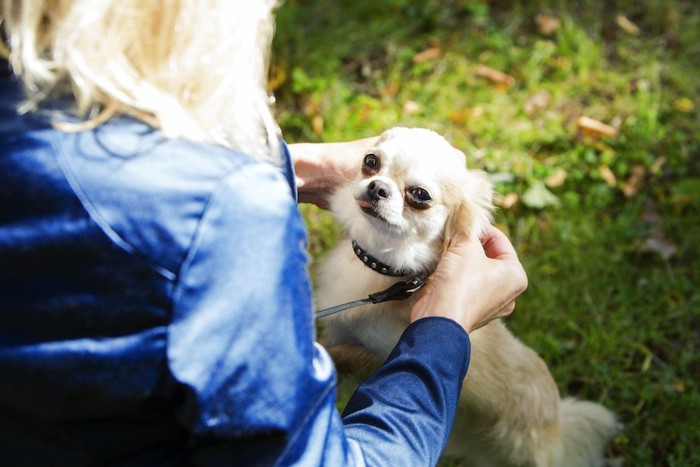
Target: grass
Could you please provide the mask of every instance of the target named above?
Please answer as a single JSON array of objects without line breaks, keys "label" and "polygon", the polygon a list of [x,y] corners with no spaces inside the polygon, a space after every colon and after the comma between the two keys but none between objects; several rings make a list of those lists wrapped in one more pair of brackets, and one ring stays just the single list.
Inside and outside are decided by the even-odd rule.
[{"label": "grass", "polygon": [[[627,429],[613,441],[607,455],[614,462],[637,466],[700,466],[700,424],[693,419],[700,413],[699,377],[700,281],[700,115],[700,5],[690,0],[513,2],[453,0],[441,2],[398,0],[289,0],[279,9],[273,72],[279,119],[287,141],[339,141],[374,135],[392,126],[423,126],[438,131],[467,153],[469,164],[491,172],[504,199],[495,220],[513,239],[529,274],[531,288],[518,300],[518,310],[508,321],[509,327],[548,362],[562,393],[599,401],[617,412]],[[339,231],[325,212],[304,206],[311,237],[312,255],[322,254],[334,241]],[[614,126],[617,135],[586,134],[576,124],[582,115]],[[497,84],[478,75],[480,64],[509,74],[513,81]],[[547,20],[555,29],[546,32]]]}]

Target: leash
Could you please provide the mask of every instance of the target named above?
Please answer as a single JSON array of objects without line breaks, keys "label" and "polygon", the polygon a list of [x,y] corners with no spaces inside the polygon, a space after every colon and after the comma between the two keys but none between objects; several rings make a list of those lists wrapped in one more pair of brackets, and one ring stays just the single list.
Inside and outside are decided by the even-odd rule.
[{"label": "leash", "polygon": [[419,275],[405,281],[401,281],[394,284],[385,290],[368,295],[368,297],[338,305],[317,311],[315,315],[315,319],[322,318],[345,310],[351,308],[359,306],[367,303],[374,304],[395,300],[402,300],[407,298],[420,289],[426,282],[426,277]]}]

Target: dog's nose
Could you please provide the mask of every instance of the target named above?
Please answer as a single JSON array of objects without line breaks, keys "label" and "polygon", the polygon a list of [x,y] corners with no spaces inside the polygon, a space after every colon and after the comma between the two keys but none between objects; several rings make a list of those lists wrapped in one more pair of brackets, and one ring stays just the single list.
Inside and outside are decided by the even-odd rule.
[{"label": "dog's nose", "polygon": [[390,187],[384,182],[380,180],[373,180],[367,187],[367,193],[371,201],[375,202],[380,200],[388,198],[391,191]]}]

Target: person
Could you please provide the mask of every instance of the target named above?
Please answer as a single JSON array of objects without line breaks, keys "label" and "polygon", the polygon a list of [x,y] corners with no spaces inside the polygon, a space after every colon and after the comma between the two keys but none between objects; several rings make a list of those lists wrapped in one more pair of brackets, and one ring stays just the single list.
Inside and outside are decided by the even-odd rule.
[{"label": "person", "polygon": [[276,8],[273,1],[225,0],[142,1],[138,0],[5,0],[0,7],[6,58],[0,91],[0,360],[0,455],[4,465],[434,465],[448,437],[469,354],[468,333],[494,318],[509,315],[528,281],[511,243],[495,228],[482,239],[462,238],[450,247],[413,311],[411,323],[386,363],[353,394],[342,416],[336,410],[335,370],[327,353],[315,341],[312,296],[305,248],[306,231],[294,197],[324,206],[328,195],[359,158],[371,139],[329,144],[284,144],[275,123],[264,83]]}]

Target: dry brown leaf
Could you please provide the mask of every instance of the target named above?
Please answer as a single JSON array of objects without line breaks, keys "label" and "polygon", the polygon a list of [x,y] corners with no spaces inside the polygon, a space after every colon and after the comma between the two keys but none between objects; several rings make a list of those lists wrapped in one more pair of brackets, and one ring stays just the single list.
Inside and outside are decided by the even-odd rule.
[{"label": "dry brown leaf", "polygon": [[286,82],[288,77],[288,64],[283,61],[279,61],[278,63],[271,66],[269,75],[268,84],[268,91],[272,92],[276,90]]},{"label": "dry brown leaf", "polygon": [[594,148],[601,153],[605,153],[614,154],[615,152],[614,148],[611,146],[596,138],[592,137],[588,137],[583,140],[586,145]]},{"label": "dry brown leaf", "polygon": [[667,161],[666,156],[662,156],[657,159],[653,163],[650,168],[650,173],[655,174],[653,175],[658,175],[662,170]]},{"label": "dry brown leaf", "polygon": [[403,112],[408,115],[414,114],[418,113],[422,111],[422,106],[418,103],[414,101],[410,100],[409,100],[404,103],[403,110]]},{"label": "dry brown leaf", "polygon": [[538,110],[542,110],[548,107],[551,99],[551,92],[544,90],[546,91],[539,91],[534,94],[528,98],[524,105],[524,109],[527,114],[531,114]]},{"label": "dry brown leaf", "polygon": [[562,70],[568,70],[572,68],[572,66],[573,62],[571,58],[565,56],[561,56],[554,59],[554,63],[556,67]]},{"label": "dry brown leaf", "polygon": [[505,209],[511,209],[514,205],[518,203],[519,199],[519,195],[513,191],[509,193],[500,197],[496,200],[496,204],[501,207]]},{"label": "dry brown leaf", "polygon": [[625,16],[620,14],[616,18],[617,25],[624,31],[629,34],[635,36],[639,35],[641,31],[638,26],[631,21]]},{"label": "dry brown leaf", "polygon": [[642,252],[653,253],[657,254],[666,260],[670,259],[677,253],[677,246],[665,238],[664,230],[664,219],[656,209],[655,205],[648,201],[646,201],[642,215],[642,219],[645,225],[649,230],[649,234],[639,246]]},{"label": "dry brown leaf", "polygon": [[615,175],[609,167],[602,163],[599,167],[599,173],[608,186],[613,187],[617,185],[617,179]]},{"label": "dry brown leaf", "polygon": [[684,113],[691,113],[694,109],[694,105],[693,101],[687,98],[680,98],[673,102],[673,108],[678,111]]},{"label": "dry brown leaf", "polygon": [[479,77],[483,78],[489,81],[494,84],[499,85],[508,86],[512,85],[516,81],[513,77],[505,73],[495,69],[482,64],[478,64],[475,69],[475,74]]},{"label": "dry brown leaf", "polygon": [[317,135],[319,135],[323,132],[324,124],[324,120],[322,116],[317,114],[313,116],[311,120],[311,124],[313,132]]},{"label": "dry brown leaf", "polygon": [[304,103],[303,108],[303,113],[308,116],[320,113],[322,109],[321,103],[317,100],[309,100]]},{"label": "dry brown leaf", "polygon": [[600,136],[616,137],[618,133],[617,129],[612,126],[585,116],[582,116],[577,119],[577,127],[584,133],[589,135]]},{"label": "dry brown leaf", "polygon": [[537,26],[540,33],[547,36],[551,36],[557,31],[560,26],[560,20],[556,18],[543,14],[538,14],[535,18],[535,22]]},{"label": "dry brown leaf", "polygon": [[568,176],[568,174],[566,170],[562,168],[559,168],[545,179],[545,183],[548,187],[552,188],[556,188],[562,186],[565,182]]},{"label": "dry brown leaf", "polygon": [[630,177],[626,180],[622,190],[626,197],[630,198],[638,194],[641,189],[644,185],[646,177],[646,169],[640,165],[636,165],[631,168],[631,173]]},{"label": "dry brown leaf", "polygon": [[477,106],[472,108],[449,112],[448,116],[452,122],[459,123],[471,120],[475,120],[483,115],[484,111],[482,107]]},{"label": "dry brown leaf", "polygon": [[664,259],[668,261],[670,259],[674,256],[677,250],[676,246],[663,238],[657,237],[646,238],[640,249],[645,252],[654,253],[658,254]]},{"label": "dry brown leaf", "polygon": [[418,64],[422,63],[436,59],[440,57],[442,53],[442,49],[439,47],[431,47],[420,52],[415,55],[412,60],[414,64]]}]

